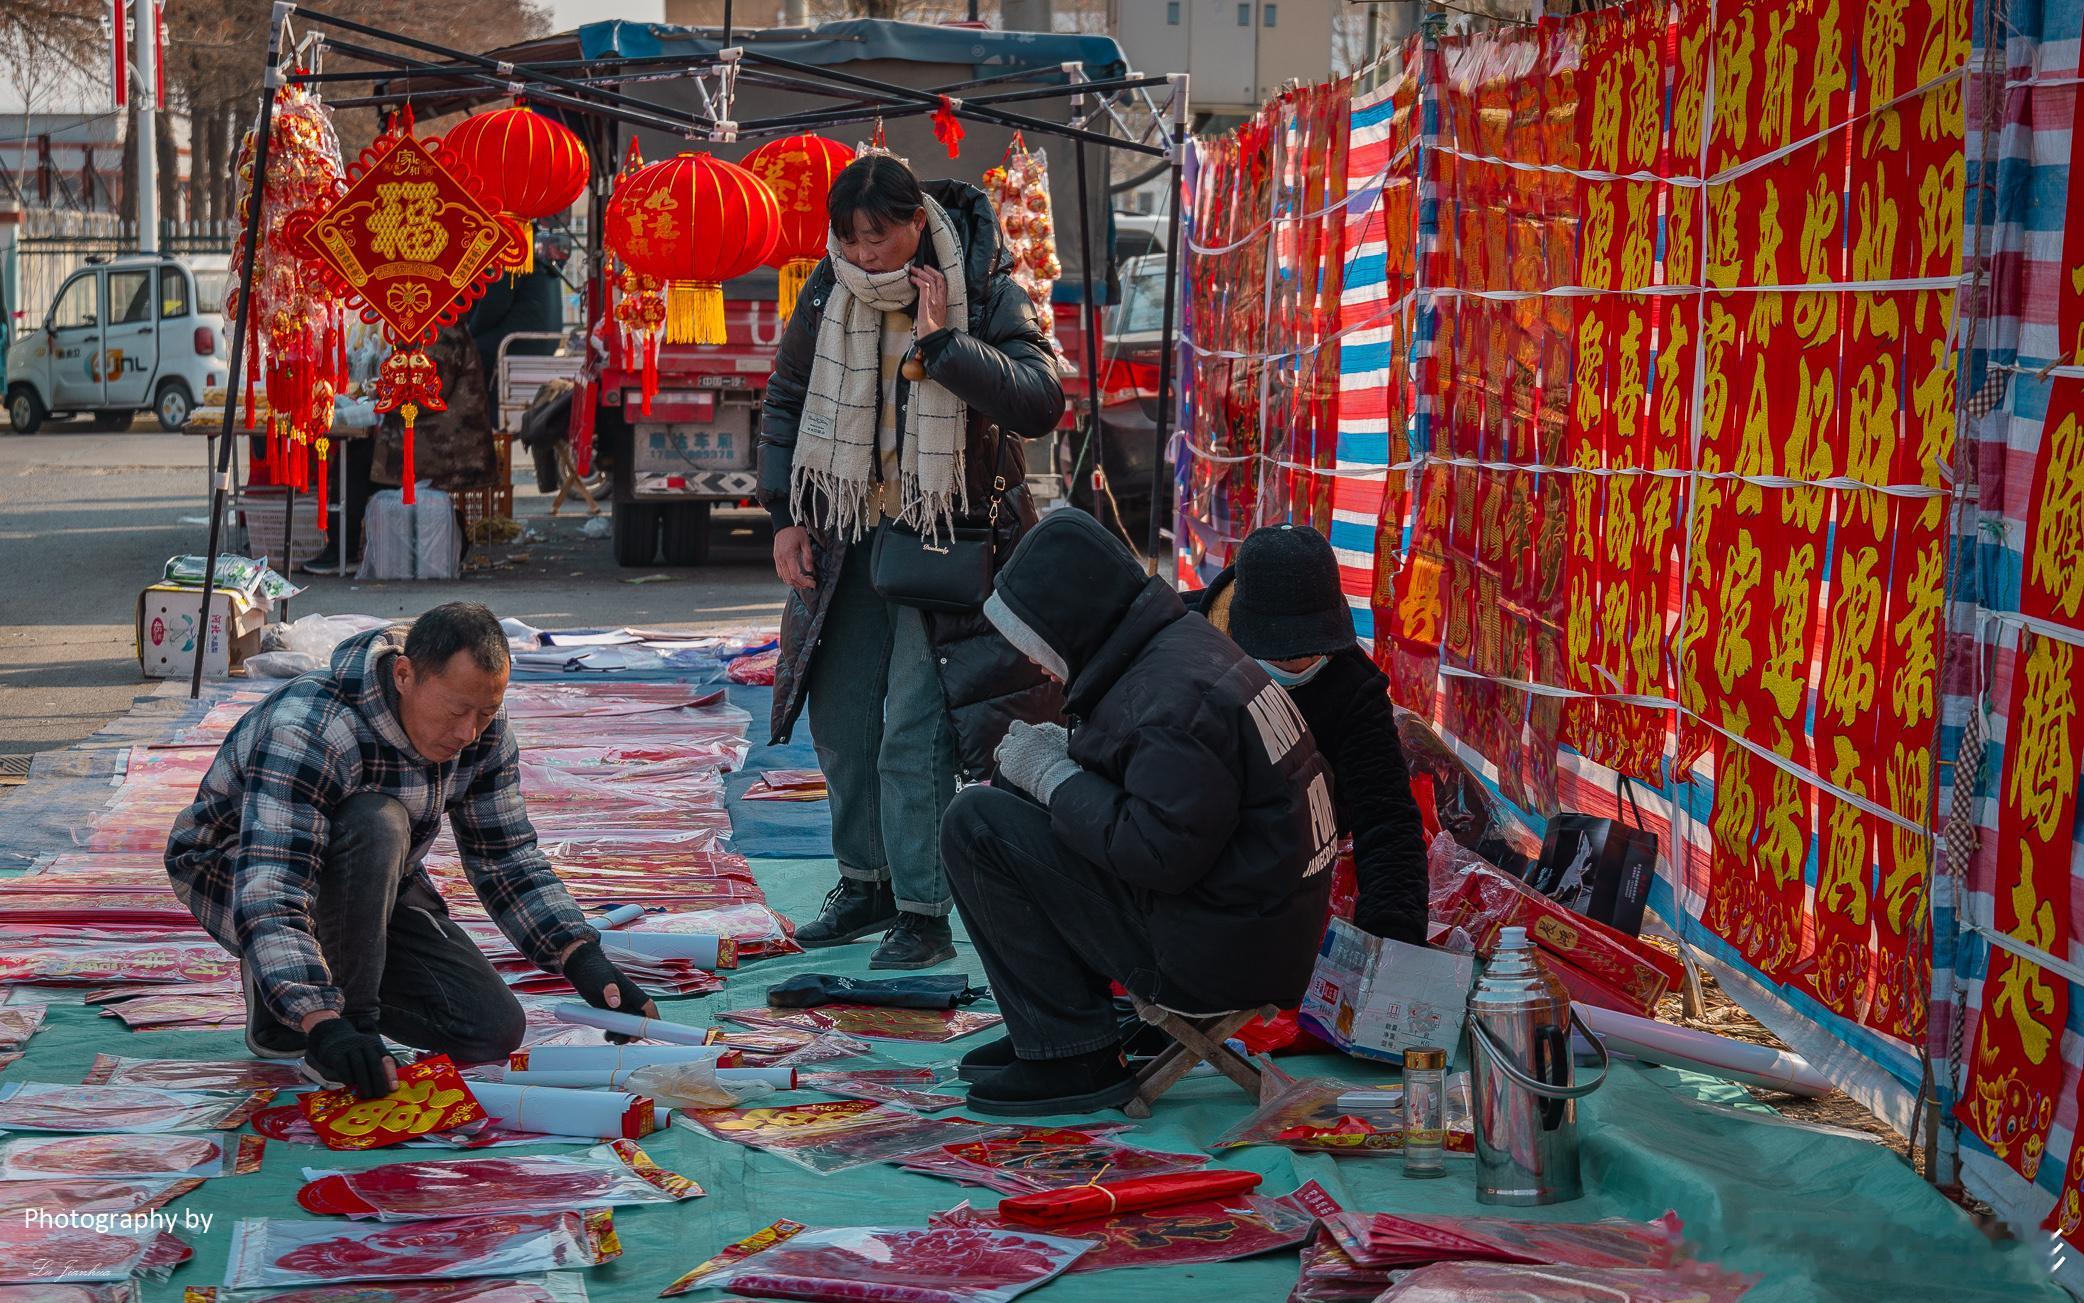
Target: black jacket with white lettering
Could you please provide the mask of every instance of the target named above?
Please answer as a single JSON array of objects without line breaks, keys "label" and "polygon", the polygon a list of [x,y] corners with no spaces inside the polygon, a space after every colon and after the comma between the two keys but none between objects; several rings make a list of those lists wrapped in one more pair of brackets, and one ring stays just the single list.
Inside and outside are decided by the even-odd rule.
[{"label": "black jacket with white lettering", "polygon": [[1145,909],[1158,963],[1160,1003],[1199,1013],[1297,1002],[1307,985],[1325,923],[1337,829],[1327,767],[1289,695],[1202,616],[1190,613],[1166,581],[1150,578],[1091,516],[1067,511],[1046,519],[1017,550],[998,580],[998,593],[1068,664],[1069,755],[1083,770],[1056,789],[1050,804],[1053,831],[1069,848],[1122,878]]}]

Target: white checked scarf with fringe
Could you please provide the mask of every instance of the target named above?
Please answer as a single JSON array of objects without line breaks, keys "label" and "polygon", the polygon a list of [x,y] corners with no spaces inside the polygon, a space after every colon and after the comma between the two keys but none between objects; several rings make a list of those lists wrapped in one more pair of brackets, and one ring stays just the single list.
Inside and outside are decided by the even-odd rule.
[{"label": "white checked scarf with fringe", "polygon": [[[829,514],[821,525],[847,541],[859,540],[868,526],[876,483],[878,411],[881,395],[882,314],[911,307],[917,297],[908,266],[889,273],[868,273],[843,258],[836,236],[827,243],[836,281],[823,313],[793,458],[791,496],[797,520],[812,520],[816,500],[822,496]],[[934,538],[968,507],[964,469],[967,406],[945,387],[929,378],[910,382],[894,513],[908,525]],[[967,299],[962,252],[943,208],[926,197],[927,231],[939,267],[948,269],[947,324],[956,331],[967,331]]]}]

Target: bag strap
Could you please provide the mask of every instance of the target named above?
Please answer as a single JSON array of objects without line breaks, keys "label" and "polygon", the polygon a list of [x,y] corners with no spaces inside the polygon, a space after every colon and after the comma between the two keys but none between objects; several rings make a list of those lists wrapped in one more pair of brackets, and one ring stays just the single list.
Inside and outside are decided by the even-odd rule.
[{"label": "bag strap", "polygon": [[[1634,828],[1639,831],[1644,831],[1643,816],[1630,779],[1626,774],[1617,772],[1617,816],[1632,810]],[[1621,804],[1625,799],[1626,805]]]}]

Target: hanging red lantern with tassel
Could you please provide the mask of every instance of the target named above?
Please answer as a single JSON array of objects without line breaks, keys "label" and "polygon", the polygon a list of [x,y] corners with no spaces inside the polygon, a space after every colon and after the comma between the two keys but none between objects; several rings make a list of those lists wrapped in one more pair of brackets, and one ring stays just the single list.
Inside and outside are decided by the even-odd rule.
[{"label": "hanging red lantern with tassel", "polygon": [[746,156],[742,165],[761,179],[777,198],[780,237],[766,264],[779,269],[778,307],[784,319],[792,315],[797,298],[812,269],[826,253],[830,226],[826,202],[834,179],[856,156],[852,148],[810,133],[771,140]]},{"label": "hanging red lantern with tassel", "polygon": [[442,138],[444,154],[477,177],[486,200],[519,223],[527,249],[518,271],[529,272],[534,268],[533,221],[566,212],[583,194],[590,175],[590,157],[580,138],[561,123],[518,106],[473,116],[450,128]]},{"label": "hanging red lantern with tassel", "polygon": [[398,411],[403,421],[401,496],[406,504],[414,503],[414,428],[420,410],[444,410],[437,370],[423,349],[443,326],[453,323],[499,273],[519,266],[524,248],[516,220],[493,212],[474,173],[447,153],[441,138],[415,138],[409,111],[362,153],[340,193],[296,215],[289,225],[338,291],[359,304],[364,321],[382,324],[395,350],[380,369],[375,407],[380,412]]},{"label": "hanging red lantern with tassel", "polygon": [[705,153],[694,153],[646,165],[621,180],[606,212],[606,242],[632,271],[666,284],[665,339],[671,343],[725,344],[726,338],[722,284],[767,262],[779,237],[779,207],[771,190],[751,171]]}]

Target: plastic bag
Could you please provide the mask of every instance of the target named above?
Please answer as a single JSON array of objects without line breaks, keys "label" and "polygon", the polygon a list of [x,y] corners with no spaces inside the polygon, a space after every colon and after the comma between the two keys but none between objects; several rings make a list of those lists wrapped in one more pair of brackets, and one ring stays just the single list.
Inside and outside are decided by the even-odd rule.
[{"label": "plastic bag", "polygon": [[359,581],[384,580],[451,579],[460,577],[464,540],[450,494],[421,486],[413,506],[404,504],[400,490],[388,489],[373,493],[365,510],[364,555],[357,577]]},{"label": "plastic bag", "polygon": [[199,1178],[249,1173],[258,1169],[265,1142],[260,1136],[182,1135],[169,1134],[27,1137],[0,1142],[0,1180],[45,1181],[52,1177]]},{"label": "plastic bag", "polygon": [[470,1214],[573,1212],[620,1205],[670,1203],[704,1193],[696,1183],[659,1167],[632,1141],[616,1141],[576,1155],[457,1159],[393,1163],[352,1172],[305,1169],[306,1183],[296,1196],[299,1204],[312,1213],[397,1221],[427,1220]]},{"label": "plastic bag", "polygon": [[[1301,1078],[1287,1085],[1209,1146],[1214,1151],[1248,1145],[1271,1144],[1297,1151],[1359,1156],[1399,1155],[1403,1149],[1402,1087],[1369,1088],[1330,1078]],[[1444,1102],[1447,1152],[1465,1154],[1474,1153],[1474,1125],[1468,1073],[1455,1073],[1448,1078]]]},{"label": "plastic bag", "polygon": [[1320,1230],[1312,1241],[1302,1249],[1298,1282],[1288,1295],[1287,1303],[1373,1303],[1392,1282],[1389,1268],[1362,1267],[1339,1247],[1336,1239],[1327,1231]]},{"label": "plastic bag", "polygon": [[806,1169],[826,1174],[903,1157],[950,1144],[978,1140],[1005,1133],[1009,1128],[955,1120],[934,1120],[874,1101],[846,1101],[744,1109],[694,1109],[675,1113],[676,1124],[700,1129],[717,1138],[762,1150]]},{"label": "plastic bag", "polygon": [[375,617],[360,615],[331,616],[314,614],[291,621],[268,625],[263,629],[262,646],[265,652],[298,653],[310,657],[321,666],[330,662],[333,652],[342,641],[366,630],[386,627],[394,622]]},{"label": "plastic bag", "polygon": [[[570,1271],[525,1278],[492,1278],[456,1281],[403,1282],[385,1285],[327,1285],[278,1290],[237,1291],[191,1286],[184,1293],[183,1303],[588,1303],[583,1277]],[[81,1300],[62,1303],[131,1303],[126,1300]]]},{"label": "plastic bag", "polygon": [[269,651],[249,656],[242,663],[249,678],[270,679],[288,679],[324,668],[324,663],[317,658],[301,652]]},{"label": "plastic bag", "polygon": [[346,1281],[467,1278],[594,1266],[620,1255],[610,1212],[464,1216],[426,1222],[368,1225],[249,1219],[237,1223],[230,1248],[226,1287],[244,1289]]},{"label": "plastic bag", "polygon": [[109,1086],[69,1086],[25,1083],[0,1086],[0,1131],[43,1131],[141,1134],[215,1129],[228,1130],[239,1127],[270,1098],[271,1092],[226,1092],[172,1091],[141,1087]]},{"label": "plastic bag", "polygon": [[1465,1260],[1602,1268],[1666,1268],[1690,1256],[1677,1214],[1670,1212],[1648,1224],[1610,1217],[1593,1223],[1525,1222],[1483,1217],[1409,1216],[1381,1213],[1338,1213],[1323,1220],[1343,1251],[1358,1264],[1376,1267],[1399,1267]]},{"label": "plastic bag", "polygon": [[788,1087],[769,1080],[720,1082],[715,1062],[686,1062],[675,1064],[648,1065],[631,1071],[626,1079],[627,1089],[651,1097],[658,1105],[679,1108],[736,1107]]},{"label": "plastic bag", "polygon": [[251,1091],[265,1089],[303,1089],[311,1084],[296,1062],[252,1059],[212,1060],[157,1060],[98,1054],[83,1082],[88,1085],[142,1086],[173,1089]]},{"label": "plastic bag", "polygon": [[[10,1218],[0,1223],[0,1283],[120,1282],[146,1269],[163,1233],[150,1225],[126,1228],[63,1224],[60,1218],[51,1223],[29,1218]],[[170,1250],[161,1250],[162,1256],[172,1256]]]},{"label": "plastic bag", "polygon": [[1010,1232],[978,1227],[904,1228],[860,1227],[813,1230],[790,1223],[778,1223],[761,1234],[767,1241],[756,1249],[733,1256],[729,1249],[666,1288],[668,1296],[696,1288],[730,1291],[744,1296],[860,1303],[1003,1303],[1056,1277],[1092,1248],[1091,1242],[1028,1232]]},{"label": "plastic bag", "polygon": [[116,1180],[82,1178],[33,1181],[0,1181],[0,1219],[19,1220],[38,1211],[120,1214],[149,1213],[201,1187],[201,1178],[171,1178]]},{"label": "plastic bag", "polygon": [[118,1282],[61,1285],[40,1283],[35,1285],[0,1285],[0,1303],[139,1303],[139,1288],[135,1279]]},{"label": "plastic bag", "polygon": [[[1075,1273],[1144,1266],[1174,1266],[1231,1260],[1293,1247],[1310,1235],[1314,1215],[1285,1201],[1244,1195],[1200,1201],[1144,1212],[1133,1212],[1050,1229],[1051,1234],[1091,1241],[1095,1247],[1069,1269]],[[932,1225],[1000,1228],[1007,1225],[997,1213],[977,1210],[966,1204],[929,1218]]]},{"label": "plastic bag", "polygon": [[934,1113],[960,1106],[966,1102],[966,1096],[940,1093],[930,1089],[941,1082],[941,1074],[933,1069],[890,1068],[884,1069],[839,1070],[799,1074],[798,1084],[800,1088],[851,1098],[889,1103],[921,1113]]},{"label": "plastic bag", "polygon": [[908,1157],[905,1169],[1011,1194],[1063,1189],[1109,1178],[1152,1176],[1196,1170],[1208,1163],[1206,1155],[1165,1153],[1110,1141],[1105,1128],[1072,1129],[1030,1128],[1022,1132],[946,1145]]},{"label": "plastic bag", "polygon": [[1604,1269],[1542,1265],[1519,1265],[1458,1262],[1429,1266],[1408,1275],[1378,1297],[1382,1303],[1457,1303],[1478,1298],[1490,1303],[1736,1303],[1760,1278],[1735,1274],[1709,1264],[1693,1263],[1662,1270]]}]

